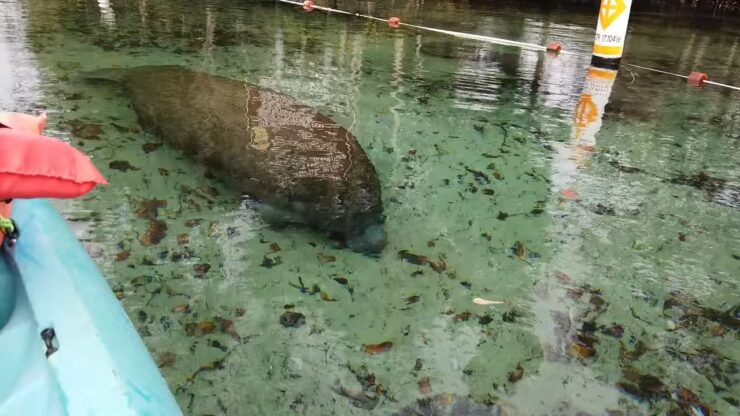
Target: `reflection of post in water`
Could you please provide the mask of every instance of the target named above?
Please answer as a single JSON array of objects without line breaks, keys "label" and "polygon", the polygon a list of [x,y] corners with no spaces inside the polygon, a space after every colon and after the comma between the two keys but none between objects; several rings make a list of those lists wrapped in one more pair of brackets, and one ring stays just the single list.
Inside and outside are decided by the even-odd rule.
[{"label": "reflection of post in water", "polygon": [[[610,407],[618,407],[622,394],[593,367],[588,365],[573,365],[572,360],[585,360],[595,355],[594,345],[595,339],[590,324],[594,316],[603,310],[605,302],[599,290],[583,283],[580,277],[590,275],[592,265],[582,254],[583,247],[575,242],[581,241],[579,234],[590,227],[588,219],[574,215],[556,216],[550,231],[552,240],[561,242],[553,251],[553,257],[546,274],[534,286],[535,297],[530,310],[537,317],[531,330],[538,338],[545,358],[537,369],[539,376],[519,383],[512,401],[530,404],[531,397],[537,396],[539,404],[533,404],[544,411],[565,405],[564,414],[578,414],[580,410],[591,415]],[[601,121],[616,75],[616,71],[590,67],[578,101],[573,112],[571,137],[568,143],[555,142],[551,145],[556,149],[552,166],[552,182],[555,190],[576,195],[572,188],[578,181],[578,170],[594,153],[595,137],[601,126]],[[553,204],[559,204],[558,197]],[[562,400],[567,396],[568,402]]]},{"label": "reflection of post in water", "polygon": [[146,44],[148,31],[147,29],[148,13],[147,9],[148,5],[147,4],[147,0],[139,0],[138,5],[140,19],[139,32],[139,37],[141,44]]},{"label": "reflection of post in water", "polygon": [[601,129],[603,113],[610,96],[617,71],[591,67],[588,71],[585,85],[573,115],[573,132],[572,137],[574,145],[585,151],[592,152],[596,133]]},{"label": "reflection of post in water", "polygon": [[352,94],[353,99],[359,100],[359,92],[363,74],[362,71],[362,67],[364,52],[365,35],[362,33],[354,33],[352,39],[352,43],[350,55],[350,75]]},{"label": "reflection of post in water", "polygon": [[608,101],[618,71],[599,68],[592,66],[588,70],[585,84],[574,111],[572,119],[573,125],[570,142],[565,145],[558,144],[553,168],[554,172],[553,184],[562,195],[567,198],[577,198],[577,193],[573,188],[577,180],[578,170],[588,161],[595,151],[595,137],[602,125],[602,119],[605,107]]},{"label": "reflection of post in water", "polygon": [[348,43],[348,32],[346,26],[340,32],[338,49],[337,52],[337,68],[344,68],[346,60],[347,55]]},{"label": "reflection of post in water", "polygon": [[688,61],[689,57],[693,56],[692,53],[694,44],[696,40],[696,33],[692,33],[684,47],[680,58],[679,58],[677,70],[678,69],[680,73],[686,73],[688,66]]},{"label": "reflection of post in water", "polygon": [[305,27],[301,27],[300,38],[300,45],[297,54],[297,56],[294,61],[299,75],[304,76],[304,67],[306,60],[307,51],[308,43],[308,36]]},{"label": "reflection of post in water", "polygon": [[552,182],[556,192],[560,192],[559,196],[568,199],[575,199],[579,197],[575,189],[578,183],[578,172],[588,161],[595,152],[596,135],[601,128],[605,108],[609,100],[617,73],[617,70],[604,69],[591,66],[587,72],[585,83],[578,101],[575,107],[572,118],[572,129],[569,143],[553,143],[556,150],[552,168],[553,174]]},{"label": "reflection of post in water", "polygon": [[700,67],[703,61],[704,55],[706,50],[709,45],[710,41],[710,36],[704,36],[698,46],[695,54],[693,55],[694,59],[693,63],[692,68],[696,68]]},{"label": "reflection of post in water", "polygon": [[403,71],[404,43],[404,36],[397,34],[394,43],[393,70],[393,77],[391,84],[395,90],[390,95],[398,103],[390,108],[390,110],[393,115],[394,121],[391,138],[391,142],[394,150],[398,151],[398,136],[401,124],[400,115],[398,111],[403,105],[403,100],[397,96],[404,90],[402,89],[404,72]]},{"label": "reflection of post in water", "polygon": [[334,37],[332,36],[324,36],[324,42],[323,61],[322,65],[323,75],[322,80],[325,87],[328,90],[331,86],[333,82],[334,59],[335,47],[333,43]]},{"label": "reflection of post in water", "polygon": [[738,48],[738,42],[740,42],[736,39],[733,43],[733,44],[728,53],[727,54],[728,57],[726,66],[724,72],[724,78],[729,78],[729,76],[732,72],[733,64],[736,52]]},{"label": "reflection of post in water", "polygon": [[139,7],[140,21],[142,29],[146,24],[147,22],[147,0],[139,0],[138,5]]},{"label": "reflection of post in water", "polygon": [[180,35],[185,36],[188,32],[189,31],[185,15],[184,13],[180,15]]},{"label": "reflection of post in water", "polygon": [[275,60],[275,65],[274,78],[281,79],[283,74],[284,64],[285,60],[284,41],[284,35],[283,31],[282,26],[278,25],[275,35],[275,46],[274,44],[275,54],[274,56]]},{"label": "reflection of post in water", "polygon": [[348,47],[348,51],[344,52],[343,55],[349,55],[350,81],[349,90],[347,96],[347,103],[352,116],[352,122],[348,129],[351,131],[355,128],[359,107],[358,102],[360,98],[360,88],[362,76],[362,64],[364,48],[364,33],[356,33],[352,35],[351,40],[347,40]]},{"label": "reflection of post in water", "polygon": [[98,0],[98,5],[101,13],[100,20],[102,25],[115,30],[116,21],[115,23],[115,15],[114,11],[112,7],[111,0]]},{"label": "reflection of post in water", "polygon": [[216,22],[216,19],[209,6],[206,9],[206,20],[205,37],[202,50],[203,55],[210,58],[214,49],[214,38]]},{"label": "reflection of post in water", "polygon": [[415,76],[421,77],[425,72],[423,64],[424,64],[423,54],[421,53],[422,45],[422,35],[418,34],[416,37],[416,43],[415,56],[416,64],[414,72]]},{"label": "reflection of post in water", "polygon": [[[595,137],[602,125],[602,118],[617,74],[616,70],[604,69],[591,66],[588,70],[583,89],[573,113],[571,138],[569,144],[555,143],[556,152],[552,167],[553,173],[552,182],[555,190],[560,192],[559,197],[567,199],[578,199],[578,194],[575,189],[578,181],[578,172],[595,152]],[[580,320],[570,312],[561,310],[561,300],[566,299],[565,291],[556,289],[572,282],[561,282],[549,287],[548,299],[557,307],[552,307],[549,311],[554,320],[555,328],[554,342],[548,344],[545,349],[555,357],[572,352],[571,348],[575,340],[575,323]],[[579,255],[569,251],[571,247],[561,249],[561,255],[568,259],[566,264]],[[569,279],[557,278],[561,280]]]}]

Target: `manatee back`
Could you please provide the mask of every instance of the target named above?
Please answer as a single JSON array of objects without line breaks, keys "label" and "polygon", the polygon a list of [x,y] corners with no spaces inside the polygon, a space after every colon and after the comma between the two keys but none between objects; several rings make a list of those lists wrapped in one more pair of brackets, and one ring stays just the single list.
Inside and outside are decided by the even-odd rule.
[{"label": "manatee back", "polygon": [[123,81],[130,92],[135,110],[144,128],[161,137],[207,166],[222,171],[243,192],[272,204],[293,209],[308,223],[326,229],[343,232],[380,222],[381,210],[379,184],[375,170],[354,136],[344,128],[316,111],[290,97],[234,80],[193,71],[180,67],[139,67],[127,74]]}]

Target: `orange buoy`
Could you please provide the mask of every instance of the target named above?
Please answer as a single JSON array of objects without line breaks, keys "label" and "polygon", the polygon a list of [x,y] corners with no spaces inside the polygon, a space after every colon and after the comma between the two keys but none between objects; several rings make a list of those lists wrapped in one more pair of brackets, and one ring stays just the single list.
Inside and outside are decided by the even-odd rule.
[{"label": "orange buoy", "polygon": [[576,191],[570,188],[566,188],[561,191],[561,200],[571,200],[575,201],[580,200],[580,197]]},{"label": "orange buoy", "polygon": [[400,18],[396,17],[391,17],[388,19],[388,23],[389,27],[393,28],[397,28],[400,27],[401,22]]},{"label": "orange buoy", "polygon": [[313,11],[315,3],[311,0],[305,0],[303,3],[303,9],[309,12]]},{"label": "orange buoy", "polygon": [[687,81],[689,85],[696,86],[701,86],[709,79],[707,74],[706,73],[698,72],[691,72],[688,77]]},{"label": "orange buoy", "polygon": [[558,53],[560,52],[562,48],[562,44],[559,42],[555,41],[547,44],[546,49],[549,52],[553,52]]}]

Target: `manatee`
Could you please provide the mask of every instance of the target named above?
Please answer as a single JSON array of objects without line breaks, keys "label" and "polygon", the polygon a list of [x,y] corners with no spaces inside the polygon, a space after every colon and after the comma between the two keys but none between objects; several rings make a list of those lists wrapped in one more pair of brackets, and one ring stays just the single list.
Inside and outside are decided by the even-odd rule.
[{"label": "manatee", "polygon": [[316,110],[289,96],[240,81],[176,66],[144,66],[125,69],[104,69],[84,74],[85,79],[115,81],[124,87],[143,128],[222,176],[227,183],[235,187],[252,201],[258,201],[266,221],[279,224],[298,223],[339,236],[353,250],[366,253],[379,253],[385,244],[380,186],[375,168],[352,133]]}]

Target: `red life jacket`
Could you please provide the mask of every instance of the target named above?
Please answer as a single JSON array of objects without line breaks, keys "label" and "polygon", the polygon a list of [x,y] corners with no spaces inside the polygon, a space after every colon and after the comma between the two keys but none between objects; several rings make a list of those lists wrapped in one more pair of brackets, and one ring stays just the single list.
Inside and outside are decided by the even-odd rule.
[{"label": "red life jacket", "polygon": [[[17,198],[74,198],[83,195],[99,184],[108,184],[88,157],[64,141],[40,135],[46,121],[46,114],[37,117],[16,113],[0,113],[0,215],[10,219],[11,205],[6,200]],[[0,241],[4,238],[0,230]]]}]

